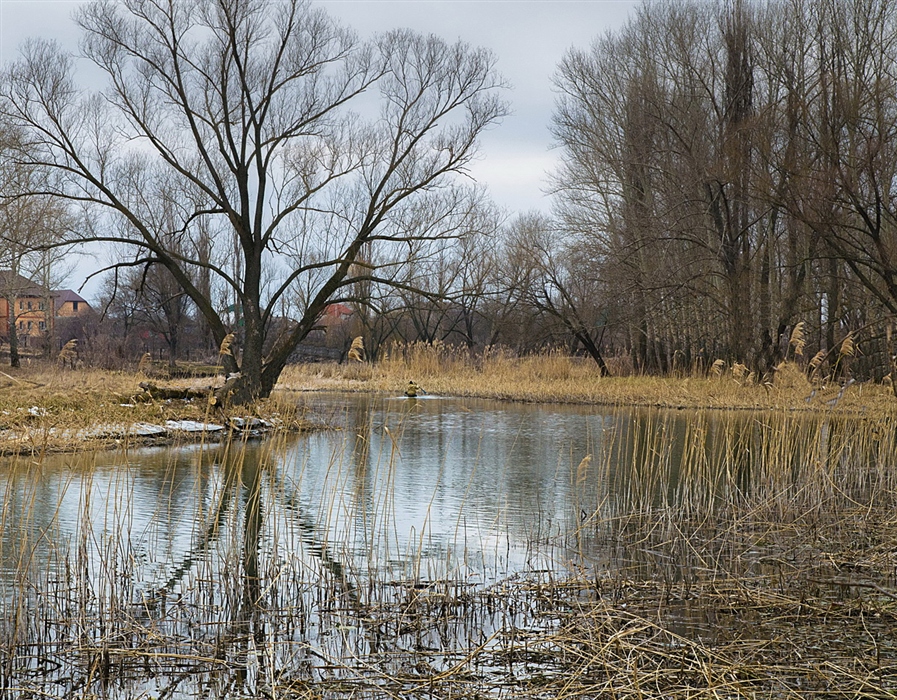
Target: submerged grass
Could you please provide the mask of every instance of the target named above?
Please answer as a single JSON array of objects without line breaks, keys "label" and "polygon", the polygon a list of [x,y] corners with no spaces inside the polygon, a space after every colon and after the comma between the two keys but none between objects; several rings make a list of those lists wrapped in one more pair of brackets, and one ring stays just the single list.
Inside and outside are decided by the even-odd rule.
[{"label": "submerged grass", "polygon": [[[462,575],[423,569],[424,538],[416,551],[398,552],[393,542],[395,461],[401,448],[401,425],[389,429],[393,448],[372,455],[371,423],[351,423],[354,436],[329,463],[284,465],[295,437],[284,433],[262,443],[233,442],[167,454],[161,469],[130,461],[112,470],[89,455],[59,471],[51,482],[34,477],[51,466],[20,457],[7,464],[1,545],[3,621],[0,631],[0,687],[9,697],[38,698],[670,698],[888,698],[897,695],[897,430],[893,417],[816,419],[783,411],[748,416],[699,411],[683,422],[680,414],[654,410],[618,415],[596,453],[569,468],[575,517],[530,544],[552,562],[477,586]],[[151,513],[130,495],[149,482],[159,490]],[[188,523],[188,542],[171,535],[178,522]],[[155,482],[140,477],[142,469],[154,470]]]}]

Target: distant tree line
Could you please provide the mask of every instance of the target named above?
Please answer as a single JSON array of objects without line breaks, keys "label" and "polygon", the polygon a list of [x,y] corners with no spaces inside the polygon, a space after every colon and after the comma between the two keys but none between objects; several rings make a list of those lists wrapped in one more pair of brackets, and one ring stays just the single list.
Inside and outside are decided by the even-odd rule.
[{"label": "distant tree line", "polygon": [[[230,369],[252,374],[245,395],[265,395],[284,363],[313,346],[345,358],[354,338],[363,337],[366,359],[374,360],[393,342],[451,343],[476,351],[499,344],[521,354],[560,347],[593,359],[599,373],[707,371],[716,360],[742,364],[759,380],[773,380],[775,366],[789,354],[834,372],[849,368],[856,376],[878,378],[890,372],[897,303],[897,0],[672,1],[645,2],[624,27],[564,56],[556,75],[558,98],[552,126],[563,164],[550,181],[556,206],[551,215],[526,211],[511,219],[489,203],[483,192],[456,182],[474,155],[477,136],[505,113],[490,55],[407,33],[391,33],[368,45],[301,2],[291,1],[269,17],[270,2],[256,0],[244,11],[177,0],[185,15],[131,0],[125,4],[93,3],[79,14],[88,54],[111,78],[105,103],[91,98],[79,108],[63,58],[47,44],[31,44],[5,77],[4,114],[26,136],[12,161],[46,171],[38,195],[104,212],[80,238],[114,241],[129,252],[108,278],[92,337],[106,359],[151,352],[170,358],[214,356],[225,338],[235,349]],[[382,119],[362,127],[344,105],[375,86],[385,105]],[[117,132],[92,141],[84,134],[105,134],[102,116],[120,120]],[[170,22],[184,22],[185,36],[170,33]],[[181,67],[193,85],[171,81]],[[160,162],[146,159],[146,146],[160,153]],[[294,64],[280,58],[297,51]]]}]

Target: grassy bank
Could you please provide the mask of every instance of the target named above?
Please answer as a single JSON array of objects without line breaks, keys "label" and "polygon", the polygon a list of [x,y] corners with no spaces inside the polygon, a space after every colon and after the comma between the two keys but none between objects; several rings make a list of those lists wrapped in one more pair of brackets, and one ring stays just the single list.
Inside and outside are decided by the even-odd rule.
[{"label": "grassy bank", "polygon": [[18,369],[3,368],[0,372],[0,454],[55,452],[66,450],[104,448],[130,442],[134,444],[165,441],[164,437],[143,438],[127,434],[130,426],[164,424],[168,421],[192,421],[221,424],[234,416],[263,418],[296,427],[304,426],[304,417],[295,402],[274,397],[251,406],[226,410],[215,407],[201,397],[188,400],[150,400],[139,384],[150,381],[174,387],[203,389],[220,380],[213,377],[161,381],[143,370],[132,372],[85,369],[63,369],[51,364],[35,364]]},{"label": "grassy bank", "polygon": [[[287,366],[271,399],[230,411],[234,414],[276,419],[301,428],[304,418],[299,412],[294,393],[309,391],[359,391],[399,394],[410,379],[430,394],[534,402],[552,402],[620,406],[643,406],[688,409],[782,410],[856,414],[897,415],[897,401],[889,384],[835,382],[808,376],[803,368],[793,362],[781,366],[772,383],[757,383],[738,367],[716,367],[704,374],[672,377],[628,376],[601,377],[592,361],[555,354],[518,358],[499,352],[476,356],[444,346],[412,345],[394,350],[377,363],[323,363]],[[223,421],[229,414],[203,400],[141,400],[141,383],[157,375],[152,366],[133,372],[61,369],[53,365],[34,365],[17,370],[4,369],[0,375],[0,453],[50,451],[121,444],[121,438],[104,435],[97,427],[163,423],[168,420]],[[165,386],[202,388],[212,385],[221,377],[166,379]]]},{"label": "grassy bank", "polygon": [[897,401],[889,384],[852,384],[842,390],[843,384],[815,377],[811,381],[799,364],[789,363],[782,366],[771,383],[759,384],[738,367],[718,367],[703,374],[676,377],[624,376],[601,377],[591,360],[555,354],[518,358],[498,352],[477,357],[443,346],[410,345],[392,352],[377,363],[313,364],[287,367],[278,386],[287,390],[329,390],[401,392],[407,382],[412,379],[432,394],[489,398],[520,401],[679,408],[780,409],[807,411],[897,412]]}]

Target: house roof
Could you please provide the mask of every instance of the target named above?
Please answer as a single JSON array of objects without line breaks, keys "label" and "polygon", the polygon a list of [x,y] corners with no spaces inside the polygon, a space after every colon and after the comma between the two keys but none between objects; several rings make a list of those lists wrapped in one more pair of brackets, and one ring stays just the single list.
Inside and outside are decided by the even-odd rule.
[{"label": "house roof", "polygon": [[17,296],[45,296],[48,292],[44,287],[35,283],[20,275],[9,270],[0,270],[0,294],[13,294]]},{"label": "house roof", "polygon": [[353,309],[344,304],[336,302],[338,303],[332,303],[325,307],[325,314],[330,316],[345,317],[353,315]]},{"label": "house roof", "polygon": [[59,290],[52,292],[57,299],[59,304],[63,304],[69,302],[89,303],[86,300],[74,291],[69,289]]},{"label": "house roof", "polygon": [[44,287],[29,280],[25,277],[8,270],[0,270],[0,295],[28,296],[43,297],[51,295],[57,298],[57,303],[61,305],[68,302],[77,302],[89,305],[87,301],[75,291],[70,289],[58,290],[50,292]]}]

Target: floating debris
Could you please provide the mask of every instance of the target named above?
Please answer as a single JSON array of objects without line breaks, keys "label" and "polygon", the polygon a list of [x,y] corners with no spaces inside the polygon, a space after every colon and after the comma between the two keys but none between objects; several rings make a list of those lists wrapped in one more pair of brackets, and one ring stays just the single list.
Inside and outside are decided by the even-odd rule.
[{"label": "floating debris", "polygon": [[137,423],[130,427],[129,435],[135,435],[141,437],[161,436],[167,434],[167,429],[162,426],[148,423]]},{"label": "floating debris", "polygon": [[235,430],[243,432],[248,431],[263,431],[268,430],[274,427],[274,423],[255,417],[232,417],[228,419],[228,425]]}]

